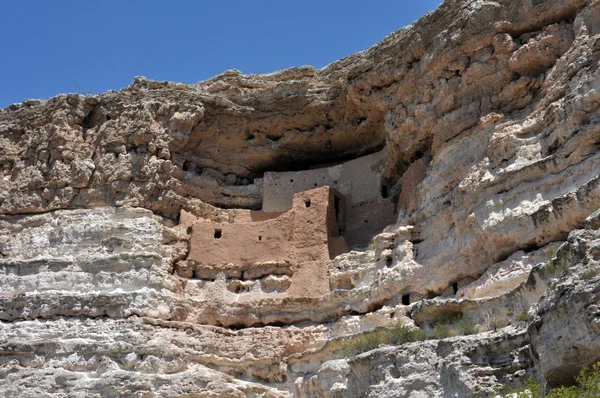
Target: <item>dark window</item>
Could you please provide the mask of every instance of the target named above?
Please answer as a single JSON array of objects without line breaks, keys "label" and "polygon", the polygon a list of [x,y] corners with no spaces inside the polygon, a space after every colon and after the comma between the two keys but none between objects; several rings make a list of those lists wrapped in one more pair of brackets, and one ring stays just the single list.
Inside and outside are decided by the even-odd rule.
[{"label": "dark window", "polygon": [[341,200],[338,196],[334,196],[334,206],[336,222],[340,223],[340,204]]},{"label": "dark window", "polygon": [[307,208],[311,206],[311,202],[310,199],[306,199],[305,201],[305,205]]},{"label": "dark window", "polygon": [[390,256],[386,258],[386,266],[390,267],[392,264],[393,260],[394,259]]},{"label": "dark window", "polygon": [[194,164],[193,163],[189,161],[185,161],[183,165],[183,169],[184,171],[188,171],[193,170],[191,169],[196,167],[192,165]]},{"label": "dark window", "polygon": [[405,305],[410,305],[410,295],[408,294],[406,294],[402,296],[402,304]]},{"label": "dark window", "polygon": [[259,235],[258,238],[259,241],[262,241],[262,236]]},{"label": "dark window", "polygon": [[216,239],[220,239],[222,236],[222,230],[220,229],[215,229],[214,234],[214,238]]},{"label": "dark window", "polygon": [[458,291],[458,283],[456,282],[452,284],[452,286],[454,294],[456,294]]},{"label": "dark window", "polygon": [[382,185],[381,188],[381,194],[382,198],[388,198],[388,187],[386,185]]}]

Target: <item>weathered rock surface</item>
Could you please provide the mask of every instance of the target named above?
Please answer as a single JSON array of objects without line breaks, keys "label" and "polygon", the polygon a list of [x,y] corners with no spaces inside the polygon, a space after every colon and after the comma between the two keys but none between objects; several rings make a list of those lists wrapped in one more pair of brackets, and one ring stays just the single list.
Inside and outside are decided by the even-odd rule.
[{"label": "weathered rock surface", "polygon": [[[46,101],[29,100],[0,110],[0,390],[15,396],[341,396],[438,397],[491,396],[499,382],[519,386],[529,375],[553,385],[570,382],[581,367],[600,360],[597,296],[599,289],[600,123],[600,0],[508,1],[446,0],[438,9],[367,50],[316,70],[309,66],[249,77],[233,70],[193,86],[138,78],[127,89],[95,96],[61,95]],[[327,270],[330,291],[316,297],[290,297],[270,291],[262,295],[236,294],[225,268],[202,280],[186,277],[190,235],[181,213],[233,224],[241,209],[261,208],[263,176],[268,171],[299,171],[318,164],[331,164],[374,152],[386,146],[385,188],[398,204],[395,222],[373,238],[367,250],[350,252],[332,259]],[[399,322],[429,330],[461,316],[473,322],[477,334],[383,347],[351,357],[340,348],[347,337]],[[294,282],[271,277],[269,287]]]},{"label": "weathered rock surface", "polygon": [[423,396],[458,397],[469,396],[476,392],[485,395],[494,393],[498,386],[497,379],[512,384],[526,377],[532,364],[531,351],[527,341],[526,332],[522,329],[507,328],[495,333],[485,333],[476,337],[457,337],[441,340],[405,344],[401,348],[388,346],[362,354],[350,359],[331,360],[323,363],[314,376],[297,378],[295,393],[300,397],[333,396],[348,397],[402,397]]}]

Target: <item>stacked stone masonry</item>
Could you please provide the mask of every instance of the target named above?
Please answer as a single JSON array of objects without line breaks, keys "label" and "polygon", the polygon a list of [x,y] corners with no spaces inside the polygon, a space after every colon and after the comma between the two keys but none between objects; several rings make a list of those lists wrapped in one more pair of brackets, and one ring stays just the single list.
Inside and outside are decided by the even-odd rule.
[{"label": "stacked stone masonry", "polygon": [[[439,8],[369,49],[322,68],[301,67],[250,77],[233,70],[204,82],[188,85],[137,78],[129,88],[97,95],[61,95],[46,101],[29,100],[0,110],[0,390],[6,397],[202,396],[225,397],[496,397],[499,384],[522,388],[529,376],[550,387],[572,382],[579,369],[600,360],[600,0],[445,0]],[[367,352],[351,353],[347,350],[391,325],[418,326],[427,334],[444,322],[454,335],[470,323],[476,333],[396,345],[384,344]],[[367,232],[363,209],[372,199],[391,220]],[[353,158],[351,162],[298,172],[272,173]],[[335,197],[326,197],[327,186],[339,192],[337,218]],[[358,172],[342,176],[357,163]]]},{"label": "stacked stone masonry", "polygon": [[229,290],[235,293],[287,293],[293,296],[315,297],[329,292],[328,268],[330,260],[336,256],[348,251],[343,234],[345,224],[344,213],[345,202],[343,196],[334,189],[326,186],[295,194],[291,210],[284,212],[271,212],[244,210],[238,212],[233,222],[215,222],[208,219],[199,218],[183,213],[181,219],[191,233],[188,259],[178,272],[182,276],[213,282],[221,273],[225,276]]},{"label": "stacked stone masonry", "polygon": [[334,188],[346,198],[346,227],[344,234],[346,241],[350,247],[366,247],[373,236],[380,232],[388,225],[394,222],[395,205],[389,196],[388,188],[383,182],[383,174],[386,162],[386,150],[382,151],[332,166],[301,171],[283,172],[267,172],[264,176],[263,199],[263,212],[279,212],[291,209],[294,195],[307,190],[322,186],[329,186]]}]

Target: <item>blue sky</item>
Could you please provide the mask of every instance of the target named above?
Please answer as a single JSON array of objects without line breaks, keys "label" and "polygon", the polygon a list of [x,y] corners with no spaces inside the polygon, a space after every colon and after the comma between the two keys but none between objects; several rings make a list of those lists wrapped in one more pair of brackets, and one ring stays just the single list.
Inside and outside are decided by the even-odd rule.
[{"label": "blue sky", "polygon": [[320,68],[340,58],[368,48],[392,32],[411,23],[440,4],[442,0],[379,0],[375,1],[343,0],[307,0],[300,2],[265,0],[166,1],[140,0],[69,1],[65,0],[5,0],[0,5],[0,108],[27,98],[48,98],[60,93],[70,92],[97,93],[112,89],[118,90],[130,84],[137,75],[153,79],[193,83],[207,79],[228,69],[236,68],[245,73],[266,73],[292,66],[311,65]]}]

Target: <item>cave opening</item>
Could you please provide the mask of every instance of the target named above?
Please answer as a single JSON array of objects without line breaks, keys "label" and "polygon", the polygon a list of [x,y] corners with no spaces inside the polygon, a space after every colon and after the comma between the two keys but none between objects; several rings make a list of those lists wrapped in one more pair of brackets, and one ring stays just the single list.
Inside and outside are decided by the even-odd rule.
[{"label": "cave opening", "polygon": [[401,300],[403,305],[410,305],[410,294],[407,294],[403,295]]}]

